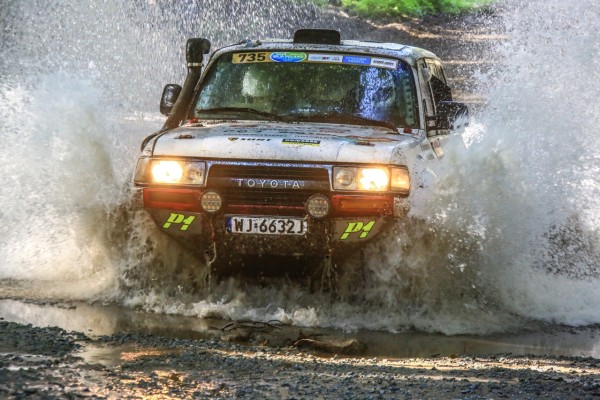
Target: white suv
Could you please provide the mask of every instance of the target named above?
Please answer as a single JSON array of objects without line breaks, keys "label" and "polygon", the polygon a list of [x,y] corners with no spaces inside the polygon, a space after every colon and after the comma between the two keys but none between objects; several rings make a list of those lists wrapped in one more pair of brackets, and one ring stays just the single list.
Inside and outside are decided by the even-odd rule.
[{"label": "white suv", "polygon": [[206,60],[211,44],[205,39],[189,39],[187,45],[188,76],[183,86],[166,85],[161,101],[161,112],[168,116],[163,129],[147,138],[143,144],[134,179],[135,190],[144,207],[164,232],[213,262],[216,269],[243,268],[251,257],[313,257],[338,262],[378,236],[395,220],[405,216],[410,195],[427,165],[442,156],[445,139],[468,114],[465,104],[454,102],[439,59],[429,51],[400,44],[340,40],[339,32],[327,30],[299,30],[292,40],[246,41],[217,50]]}]

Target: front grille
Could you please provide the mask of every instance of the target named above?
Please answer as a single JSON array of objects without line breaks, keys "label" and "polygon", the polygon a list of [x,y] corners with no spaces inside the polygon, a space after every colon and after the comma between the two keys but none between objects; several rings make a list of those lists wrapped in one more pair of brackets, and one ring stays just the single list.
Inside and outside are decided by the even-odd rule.
[{"label": "front grille", "polygon": [[314,192],[284,190],[254,189],[243,189],[227,188],[220,191],[225,199],[226,204],[233,205],[249,205],[298,206],[303,206],[306,201]]},{"label": "front grille", "polygon": [[329,177],[327,169],[323,168],[305,167],[273,166],[256,166],[234,165],[213,165],[210,169],[208,178],[210,184],[210,180],[216,178],[241,178],[264,179],[310,180],[313,181],[329,182]]},{"label": "front grille", "polygon": [[[222,194],[226,205],[279,206],[304,207],[306,201],[311,195],[329,190],[329,174],[327,169],[323,167],[306,167],[280,166],[276,165],[268,166],[215,164],[210,167],[208,174],[207,187],[217,190]],[[270,182],[278,181],[278,187],[270,187]],[[300,182],[300,187],[295,187],[294,182]],[[248,187],[249,181],[253,187]]]}]

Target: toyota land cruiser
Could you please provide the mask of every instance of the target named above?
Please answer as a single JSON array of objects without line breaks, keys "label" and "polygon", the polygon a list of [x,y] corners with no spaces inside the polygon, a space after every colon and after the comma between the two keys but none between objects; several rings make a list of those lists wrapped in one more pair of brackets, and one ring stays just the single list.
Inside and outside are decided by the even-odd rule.
[{"label": "toyota land cruiser", "polygon": [[411,194],[417,187],[428,164],[443,156],[446,137],[466,120],[468,111],[464,104],[453,101],[440,60],[429,51],[401,44],[341,40],[339,32],[328,30],[298,30],[292,40],[248,40],[216,50],[209,58],[210,44],[207,39],[188,39],[186,53],[188,74],[183,86],[168,84],[163,91],[159,109],[167,118],[163,128],[144,140],[134,179],[134,188],[143,206],[162,230],[200,255],[205,255],[214,268],[243,268],[248,257],[316,257],[337,263],[378,237],[396,220],[405,217]]}]

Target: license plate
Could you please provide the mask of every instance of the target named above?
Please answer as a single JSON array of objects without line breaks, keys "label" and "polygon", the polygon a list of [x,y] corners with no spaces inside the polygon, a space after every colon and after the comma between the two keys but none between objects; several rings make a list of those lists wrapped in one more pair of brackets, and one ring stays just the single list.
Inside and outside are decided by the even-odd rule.
[{"label": "license plate", "polygon": [[276,235],[303,235],[307,233],[308,229],[307,221],[302,218],[280,217],[259,217],[237,216],[229,216],[226,218],[227,230],[232,233],[245,234]]}]

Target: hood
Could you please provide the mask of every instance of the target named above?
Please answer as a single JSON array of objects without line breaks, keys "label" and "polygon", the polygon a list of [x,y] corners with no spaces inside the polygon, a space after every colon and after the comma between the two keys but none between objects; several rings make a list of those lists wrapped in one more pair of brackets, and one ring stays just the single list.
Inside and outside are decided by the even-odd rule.
[{"label": "hood", "polygon": [[218,124],[182,126],[158,137],[154,144],[153,155],[160,156],[193,157],[216,159],[226,159],[328,162],[345,162],[350,163],[363,162],[389,164],[395,151],[400,146],[417,146],[418,140],[414,134],[390,134],[387,128],[315,123],[279,123],[250,121],[252,122],[222,122]]}]

